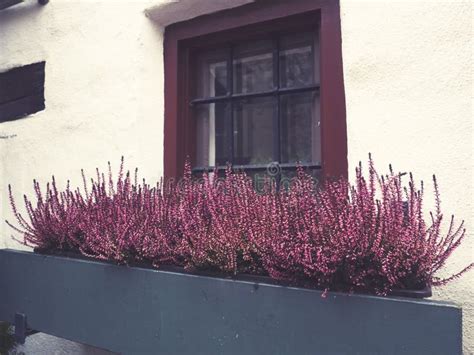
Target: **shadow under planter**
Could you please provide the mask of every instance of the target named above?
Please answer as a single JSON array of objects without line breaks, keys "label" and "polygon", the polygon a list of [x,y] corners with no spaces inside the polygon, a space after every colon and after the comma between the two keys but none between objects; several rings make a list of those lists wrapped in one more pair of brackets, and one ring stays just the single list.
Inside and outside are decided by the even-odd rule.
[{"label": "shadow under planter", "polygon": [[0,319],[13,323],[19,314],[25,315],[27,328],[124,354],[269,354],[273,355],[338,354],[462,354],[462,315],[460,307],[449,303],[396,297],[383,297],[329,293],[326,298],[321,297],[322,291],[235,280],[132,267],[119,266],[93,261],[43,255],[6,249],[0,251]]}]

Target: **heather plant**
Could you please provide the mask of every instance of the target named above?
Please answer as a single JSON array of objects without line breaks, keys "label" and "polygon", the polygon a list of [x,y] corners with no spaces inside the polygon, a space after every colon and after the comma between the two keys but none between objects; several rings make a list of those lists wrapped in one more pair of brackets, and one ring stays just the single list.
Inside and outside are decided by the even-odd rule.
[{"label": "heather plant", "polygon": [[286,189],[279,189],[269,180],[258,193],[253,187],[251,179],[243,173],[233,172],[230,166],[221,178],[216,170],[197,179],[192,176],[190,166],[186,165],[183,179],[178,184],[159,182],[154,186],[138,180],[137,173],[125,172],[122,163],[115,182],[109,165],[108,174],[98,173],[88,182],[83,172],[84,188],[71,190],[69,182],[63,191],[58,190],[54,177],[43,193],[38,182],[34,181],[36,202],[24,197],[27,219],[18,212],[10,187],[11,206],[20,226],[9,225],[22,234],[24,243],[44,252],[71,251],[95,258],[128,264],[140,262],[159,267],[164,264],[183,266],[187,269],[213,271],[229,274],[259,274],[299,285],[352,292],[366,292],[384,295],[395,289],[418,289],[432,285],[442,285],[460,276],[473,267],[474,263],[446,279],[441,279],[435,275],[466,236],[462,221],[457,227],[452,216],[447,233],[443,234],[439,190],[434,177],[435,211],[425,220],[422,183],[418,188],[412,175],[405,176],[390,169],[388,175],[378,175],[370,158],[367,177],[359,164],[353,185],[343,179],[315,185],[310,175],[298,168],[296,180]]},{"label": "heather plant", "polygon": [[240,272],[249,273],[259,271],[259,265],[255,251],[249,240],[254,214],[258,208],[257,194],[253,188],[251,179],[242,173],[233,173],[229,166],[225,174],[225,178],[218,178],[217,171],[211,174],[205,174],[202,179],[196,180],[192,178],[189,164],[187,164],[181,190],[181,197],[178,210],[181,229],[182,241],[179,252],[185,262],[186,268],[213,270],[236,274]]},{"label": "heather plant", "polygon": [[145,261],[156,265],[175,261],[175,238],[177,234],[176,204],[173,189],[160,182],[155,187],[151,187],[144,181],[139,184],[136,175],[132,180],[130,172],[124,173],[122,160],[116,183],[114,182],[109,163],[109,172],[107,177],[98,170],[96,178],[90,180],[90,189],[83,172],[84,188],[82,193],[79,188],[72,193],[68,183],[64,192],[58,192],[54,176],[51,184],[47,183],[44,197],[38,183],[34,182],[36,197],[36,206],[24,195],[24,199],[29,222],[18,212],[10,187],[10,199],[13,211],[22,230],[6,221],[13,228],[23,234],[23,243],[44,252],[59,251],[74,251],[90,257],[122,263]]},{"label": "heather plant", "polygon": [[118,175],[117,183],[114,183],[110,167],[107,179],[97,171],[97,179],[92,181],[92,189],[90,195],[87,191],[87,184],[85,184],[86,202],[83,217],[78,224],[83,236],[79,249],[82,254],[96,258],[124,263],[139,261],[146,261],[156,265],[174,261],[174,238],[177,234],[177,221],[173,209],[175,195],[160,182],[153,189],[144,181],[138,184],[136,171],[133,182],[130,172],[123,173],[123,160]]},{"label": "heather plant", "polygon": [[402,187],[402,174],[395,174],[392,170],[385,176],[378,175],[370,159],[368,180],[363,176],[361,164],[356,170],[356,181],[353,186],[344,180],[326,182],[321,189],[312,188],[307,175],[300,171],[297,183],[289,190],[263,196],[264,215],[263,220],[266,225],[255,237],[265,268],[272,277],[333,290],[371,292],[385,294],[394,289],[420,289],[428,285],[442,285],[458,277],[473,267],[474,263],[447,279],[440,279],[434,275],[445,263],[447,259],[463,240],[465,233],[462,222],[455,229],[453,216],[446,236],[441,233],[442,216],[437,182],[433,176],[436,204],[436,212],[432,213],[430,223],[426,225],[423,214],[423,186],[418,190],[411,174],[406,188]]},{"label": "heather plant", "polygon": [[56,182],[53,175],[52,181],[46,185],[46,193],[43,195],[38,182],[33,180],[33,184],[36,197],[36,206],[24,195],[24,203],[29,222],[18,211],[12,193],[11,186],[9,185],[10,202],[15,216],[20,227],[17,227],[6,221],[7,224],[15,230],[23,235],[23,244],[43,250],[72,250],[77,249],[80,244],[82,233],[79,227],[85,211],[83,198],[79,191],[71,191],[68,182],[65,190],[59,192],[56,186]]}]

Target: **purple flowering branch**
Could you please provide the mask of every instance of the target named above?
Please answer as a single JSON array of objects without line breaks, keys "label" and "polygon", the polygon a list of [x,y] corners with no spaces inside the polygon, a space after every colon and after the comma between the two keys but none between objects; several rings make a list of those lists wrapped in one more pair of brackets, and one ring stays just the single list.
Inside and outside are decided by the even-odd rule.
[{"label": "purple flowering branch", "polygon": [[54,176],[43,193],[38,182],[34,180],[35,202],[24,196],[26,216],[19,213],[10,187],[10,202],[19,226],[6,222],[23,236],[23,243],[45,252],[58,251],[76,252],[90,257],[122,263],[143,262],[158,267],[165,264],[183,266],[188,269],[215,271],[230,274],[240,273],[265,275],[299,285],[351,292],[366,292],[385,295],[394,289],[419,289],[428,285],[441,286],[456,279],[474,267],[473,262],[457,273],[441,280],[437,274],[466,236],[463,221],[457,226],[451,216],[447,234],[442,233],[443,218],[437,181],[433,176],[435,207],[428,222],[424,217],[423,184],[418,188],[412,175],[408,174],[408,183],[403,182],[404,174],[396,173],[390,166],[388,174],[379,176],[369,156],[368,177],[364,174],[361,163],[356,169],[355,181],[352,185],[347,180],[325,181],[316,187],[311,176],[299,168],[295,179],[288,189],[278,190],[273,182],[267,181],[262,192],[254,189],[251,178],[228,168],[223,179],[216,170],[197,179],[192,176],[190,165],[186,164],[184,178],[178,183],[160,181],[154,186],[138,181],[137,173],[124,172],[123,158],[115,182],[110,164],[106,175],[96,170],[96,177],[88,180],[83,172],[83,191],[70,189],[69,182],[64,190],[58,191]]}]

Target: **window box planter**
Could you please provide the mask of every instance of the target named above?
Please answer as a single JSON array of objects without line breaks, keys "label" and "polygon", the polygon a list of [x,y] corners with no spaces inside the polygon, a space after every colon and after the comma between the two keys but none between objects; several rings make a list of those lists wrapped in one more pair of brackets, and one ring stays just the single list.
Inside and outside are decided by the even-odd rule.
[{"label": "window box planter", "polygon": [[277,285],[255,279],[247,280],[220,278],[136,267],[126,267],[100,262],[11,250],[0,250],[0,287],[2,294],[0,305],[0,319],[14,323],[16,313],[25,314],[28,328],[125,354],[392,354],[461,354],[461,308],[449,303],[399,297],[383,297],[330,293],[323,299],[321,291]]},{"label": "window box planter", "polygon": [[[224,275],[217,272],[198,270],[186,270],[183,266],[169,265],[162,265],[158,268],[162,271],[173,272],[191,275],[213,277],[229,279],[241,281],[253,282],[259,284],[266,284],[277,285],[287,287],[297,287],[299,286],[282,280],[274,279],[268,276],[247,274],[229,275]],[[419,299],[427,298],[432,296],[432,291],[431,286],[426,286],[421,289],[398,289],[392,290],[389,294],[389,296],[395,296]],[[33,249],[35,253],[43,255],[56,256],[84,260],[97,261],[96,259],[75,252],[55,251],[45,251],[37,249]],[[142,262],[136,262],[129,265],[129,266],[155,270],[156,268],[149,264]],[[305,286],[304,288],[315,289],[321,291],[324,289]],[[117,265],[112,261],[98,261],[103,262],[113,265]]]}]

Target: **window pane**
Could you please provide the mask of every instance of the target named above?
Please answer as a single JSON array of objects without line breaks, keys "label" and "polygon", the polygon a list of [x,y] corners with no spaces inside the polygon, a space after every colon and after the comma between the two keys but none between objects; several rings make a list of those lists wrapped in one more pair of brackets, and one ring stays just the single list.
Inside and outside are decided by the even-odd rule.
[{"label": "window pane", "polygon": [[264,97],[245,100],[235,102],[234,107],[234,164],[240,165],[255,164],[264,164],[272,161],[273,143],[273,118],[275,106],[275,99],[271,97]]},{"label": "window pane", "polygon": [[229,141],[228,122],[230,110],[228,103],[214,103],[208,104],[198,105],[195,110],[196,126],[196,166],[206,166],[225,165],[228,160]]},{"label": "window pane", "polygon": [[258,41],[249,44],[238,46],[234,49],[233,56],[233,79],[234,93],[247,93],[265,91],[273,89],[273,46],[272,41]]},{"label": "window pane", "polygon": [[[314,68],[319,68],[318,56],[313,54],[313,47],[317,47],[317,36],[312,33],[300,34],[282,37],[280,43],[279,64],[280,62],[280,87],[284,88],[305,86],[314,84],[314,82],[319,82],[319,71],[315,72]],[[318,53],[317,48],[315,48],[314,53]]]},{"label": "window pane", "polygon": [[228,90],[227,87],[227,59],[229,55],[228,50],[214,50],[201,53],[197,56],[197,97],[202,98],[226,95]]},{"label": "window pane", "polygon": [[295,163],[299,162],[306,163],[319,163],[321,159],[320,119],[319,95],[313,92],[305,93],[282,95],[280,101],[281,144],[282,163]]}]

